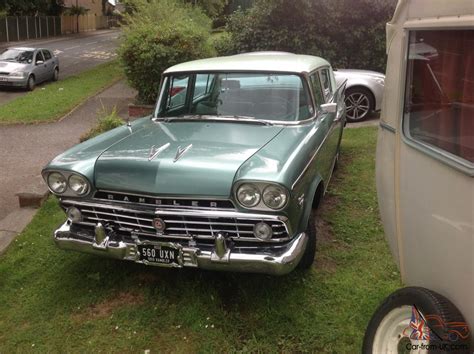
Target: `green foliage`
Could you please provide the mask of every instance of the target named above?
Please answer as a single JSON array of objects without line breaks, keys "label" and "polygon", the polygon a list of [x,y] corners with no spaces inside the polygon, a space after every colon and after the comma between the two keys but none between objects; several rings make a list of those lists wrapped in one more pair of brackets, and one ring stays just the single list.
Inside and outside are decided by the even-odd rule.
[{"label": "green foliage", "polygon": [[229,1],[227,0],[184,0],[188,3],[195,5],[200,6],[205,13],[211,18],[215,18],[222,14],[226,5],[227,5]]},{"label": "green foliage", "polygon": [[225,31],[224,32],[220,32],[214,33],[211,37],[211,42],[213,46],[219,55],[222,56],[232,55],[234,53],[231,51],[232,45],[232,35]]},{"label": "green foliage", "polygon": [[99,135],[113,129],[125,124],[124,120],[117,114],[116,107],[113,108],[111,112],[109,112],[103,107],[99,113],[98,124],[94,127],[88,132],[81,136],[80,142],[83,142]]},{"label": "green foliage", "polygon": [[64,2],[63,0],[0,0],[0,13],[5,13],[12,16],[23,16],[27,15],[31,16],[38,15],[51,15],[56,16],[60,14],[63,8]]},{"label": "green foliage", "polygon": [[384,71],[385,65],[385,23],[391,18],[396,4],[395,0],[336,0],[257,0],[255,6],[245,12],[239,10],[231,16],[227,28],[232,37],[227,47],[219,48],[219,53],[238,53],[259,50],[277,50],[321,56],[329,60],[335,67],[348,68],[360,68]]},{"label": "green foliage", "polygon": [[73,5],[65,11],[65,14],[71,16],[79,16],[87,14],[87,12],[90,10],[82,6],[77,6]]},{"label": "green foliage", "polygon": [[179,63],[211,56],[215,53],[210,43],[211,21],[199,8],[188,5],[178,0],[135,0],[132,5],[128,4],[129,8],[133,8],[131,14],[126,15],[121,45],[118,51],[125,68],[125,73],[131,86],[138,91],[138,100],[143,103],[153,103],[157,97],[161,75],[166,68]]}]

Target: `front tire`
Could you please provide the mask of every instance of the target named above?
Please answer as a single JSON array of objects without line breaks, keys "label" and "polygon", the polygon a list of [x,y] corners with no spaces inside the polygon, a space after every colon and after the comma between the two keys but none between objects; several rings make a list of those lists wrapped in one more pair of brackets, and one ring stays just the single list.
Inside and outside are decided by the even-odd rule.
[{"label": "front tire", "polygon": [[[455,345],[460,349],[452,352],[459,353],[470,353],[470,337],[469,328],[462,325],[465,321],[458,309],[448,300],[436,292],[420,287],[408,287],[399,290],[390,295],[378,308],[370,321],[365,334],[362,351],[364,354],[393,353],[437,353],[446,352],[440,349],[444,345]],[[427,348],[422,351],[423,345]]]},{"label": "front tire", "polygon": [[307,228],[305,232],[308,238],[308,241],[303,255],[298,265],[299,269],[307,269],[311,268],[311,267],[314,262],[316,250],[316,231],[315,214],[312,210],[308,222]]},{"label": "front tire", "polygon": [[32,75],[30,75],[27,82],[26,88],[28,91],[32,91],[34,90],[36,86],[35,77]]},{"label": "front tire", "polygon": [[356,87],[354,88],[350,88],[346,90],[346,96],[345,100],[346,108],[346,118],[348,122],[360,122],[366,119],[375,108],[375,100],[372,94],[368,89],[361,87]]},{"label": "front tire", "polygon": [[59,77],[59,69],[57,68],[55,68],[53,74],[52,81],[54,82],[58,81]]}]

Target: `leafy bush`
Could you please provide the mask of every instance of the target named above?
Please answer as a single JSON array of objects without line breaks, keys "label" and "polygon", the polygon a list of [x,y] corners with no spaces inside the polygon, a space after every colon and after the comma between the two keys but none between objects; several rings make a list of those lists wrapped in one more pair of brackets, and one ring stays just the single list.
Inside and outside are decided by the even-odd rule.
[{"label": "leafy bush", "polygon": [[232,38],[218,47],[219,54],[238,53],[260,50],[277,50],[321,56],[327,59],[336,67],[370,69],[384,71],[385,65],[385,23],[391,18],[396,4],[395,0],[321,0],[257,0],[254,6],[246,12],[238,11],[230,17],[227,28]]},{"label": "leafy bush", "polygon": [[210,44],[211,20],[197,7],[185,4],[179,0],[135,0],[133,4],[133,12],[125,17],[126,26],[124,27],[122,41],[119,51],[119,55],[124,65],[126,75],[131,86],[138,91],[138,100],[142,103],[153,103],[157,96],[161,74],[167,68],[178,63],[215,55],[214,50]]},{"label": "leafy bush", "polygon": [[124,125],[125,123],[123,119],[119,117],[116,111],[116,107],[114,107],[111,112],[108,112],[103,108],[101,112],[99,112],[98,124],[94,127],[88,132],[81,136],[80,142],[83,142],[99,135],[113,129],[118,127]]},{"label": "leafy bush", "polygon": [[232,35],[229,33],[225,31],[221,32],[218,32],[214,33],[211,37],[211,42],[212,44],[219,56],[224,56],[231,55],[233,54],[232,45],[233,47],[232,40]]}]

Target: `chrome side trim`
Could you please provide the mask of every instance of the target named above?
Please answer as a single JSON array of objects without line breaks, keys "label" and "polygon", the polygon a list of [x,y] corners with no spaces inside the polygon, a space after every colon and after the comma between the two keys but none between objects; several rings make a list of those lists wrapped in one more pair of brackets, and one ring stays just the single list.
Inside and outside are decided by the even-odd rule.
[{"label": "chrome side trim", "polygon": [[300,174],[292,185],[291,190],[293,191],[297,185],[303,177],[306,172],[310,167],[317,155],[320,150],[325,143],[327,139],[330,134],[329,129],[328,132],[321,143],[313,154],[309,161],[304,168]]},{"label": "chrome side trim", "polygon": [[388,124],[381,121],[380,120],[379,126],[383,129],[395,134],[396,132],[396,128],[393,127],[389,125]]}]

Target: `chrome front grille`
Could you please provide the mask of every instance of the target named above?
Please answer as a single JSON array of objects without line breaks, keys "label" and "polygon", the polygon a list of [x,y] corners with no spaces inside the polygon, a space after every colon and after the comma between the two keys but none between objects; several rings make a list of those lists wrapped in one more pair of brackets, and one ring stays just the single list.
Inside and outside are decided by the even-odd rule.
[{"label": "chrome front grille", "polygon": [[[156,209],[134,209],[121,206],[87,203],[68,202],[64,201],[65,208],[72,204],[81,211],[83,217],[82,224],[93,225],[99,223],[110,223],[118,226],[120,230],[140,235],[151,236],[173,239],[184,239],[213,240],[220,233],[225,233],[227,237],[235,241],[260,242],[254,235],[253,228],[259,222],[265,222],[271,226],[273,231],[271,242],[281,242],[289,240],[290,236],[285,218],[265,215],[220,211],[201,211]],[[163,232],[158,232],[153,225],[154,218],[161,218],[167,226]]]}]

